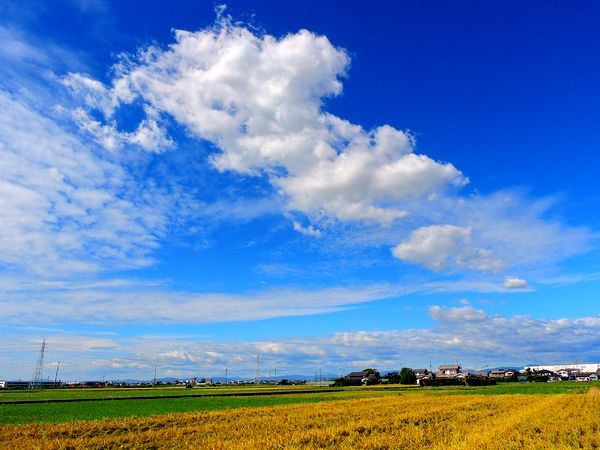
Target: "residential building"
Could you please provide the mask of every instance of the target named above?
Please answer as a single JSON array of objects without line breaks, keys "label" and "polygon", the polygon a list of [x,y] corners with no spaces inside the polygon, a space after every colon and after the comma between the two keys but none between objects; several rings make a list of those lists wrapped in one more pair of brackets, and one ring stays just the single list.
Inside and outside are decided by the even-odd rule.
[{"label": "residential building", "polygon": [[461,367],[459,366],[461,365],[441,365],[438,369],[438,377],[443,378],[453,378],[457,376],[460,372]]}]

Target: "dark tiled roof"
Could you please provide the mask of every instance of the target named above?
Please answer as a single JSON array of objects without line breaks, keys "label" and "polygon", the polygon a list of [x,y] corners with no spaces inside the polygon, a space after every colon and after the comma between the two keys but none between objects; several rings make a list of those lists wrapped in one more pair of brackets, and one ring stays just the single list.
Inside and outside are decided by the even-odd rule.
[{"label": "dark tiled roof", "polygon": [[366,372],[361,371],[359,372],[352,372],[345,377],[347,378],[363,378],[368,375],[367,374]]}]

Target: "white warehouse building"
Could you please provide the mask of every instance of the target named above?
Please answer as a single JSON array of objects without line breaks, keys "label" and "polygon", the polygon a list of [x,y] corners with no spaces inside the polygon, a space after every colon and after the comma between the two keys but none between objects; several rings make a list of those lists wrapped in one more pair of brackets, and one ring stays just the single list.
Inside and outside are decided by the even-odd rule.
[{"label": "white warehouse building", "polygon": [[553,372],[557,372],[561,370],[570,369],[576,369],[582,372],[597,372],[600,368],[600,363],[571,363],[567,364],[549,365],[529,366],[525,366],[525,369],[529,369],[537,371],[542,370],[549,370]]}]

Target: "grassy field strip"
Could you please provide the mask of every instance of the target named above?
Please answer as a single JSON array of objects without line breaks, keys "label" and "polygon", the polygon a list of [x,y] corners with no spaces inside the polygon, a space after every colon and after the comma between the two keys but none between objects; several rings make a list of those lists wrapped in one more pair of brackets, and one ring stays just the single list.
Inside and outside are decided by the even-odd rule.
[{"label": "grassy field strip", "polygon": [[327,448],[356,449],[419,448],[442,449],[571,448],[600,449],[600,396],[592,394],[567,394],[554,396],[540,395],[453,395],[442,397],[428,395],[384,396],[351,400],[329,401],[310,406],[304,404],[200,413],[173,414],[143,418],[114,419],[99,421],[81,421],[50,425],[4,426],[0,428],[0,447],[9,449],[32,448],[56,449],[63,448],[193,448],[214,449]]},{"label": "grassy field strip", "polygon": [[[245,386],[235,387],[230,386],[208,387],[189,389],[179,387],[143,388],[110,388],[88,389],[66,389],[31,391],[4,391],[0,389],[0,401],[44,400],[45,399],[115,397],[139,397],[201,395],[207,395],[227,393],[268,392],[291,391],[296,392],[321,389],[326,390],[331,388],[313,388],[303,385],[295,386],[264,386],[249,387]],[[414,385],[383,385],[363,387],[346,387],[345,390],[356,391],[396,391],[404,393],[424,393],[445,395],[450,394],[462,395],[467,394],[513,394],[517,393],[528,394],[584,393],[592,386],[600,387],[600,382],[581,383],[577,382],[562,382],[560,383],[502,383],[494,386],[474,387],[461,387],[463,386],[421,388]]]},{"label": "grassy field strip", "polygon": [[286,390],[262,391],[263,390],[232,392],[214,392],[194,394],[161,395],[129,396],[101,397],[60,398],[14,400],[0,401],[0,405],[30,404],[43,403],[61,403],[76,402],[124,400],[139,400],[162,399],[184,398],[207,397],[226,397],[257,396],[287,395],[296,394],[313,394],[325,392],[339,392],[343,389],[334,389],[328,388],[326,389],[302,390],[294,390],[290,391]]},{"label": "grassy field strip", "polygon": [[135,400],[92,402],[47,403],[0,405],[0,424],[51,423],[66,422],[76,420],[94,420],[106,418],[129,417],[143,417],[157,414],[221,410],[226,409],[259,407],[273,405],[285,405],[297,403],[312,403],[331,400],[368,397],[379,397],[387,395],[399,395],[392,392],[326,392],[314,394],[225,397],[221,396],[206,396],[190,398],[150,399],[146,398]]},{"label": "grassy field strip", "polygon": [[171,396],[196,394],[198,395],[220,393],[270,392],[289,391],[316,390],[316,387],[309,387],[302,385],[301,386],[261,387],[242,387],[238,388],[224,387],[206,387],[190,389],[186,389],[181,387],[169,388],[105,388],[73,389],[59,389],[55,390],[51,389],[35,391],[8,391],[0,390],[0,401],[21,400],[36,400],[60,398],[70,398],[123,397],[133,396],[138,397],[148,396],[171,395]]}]

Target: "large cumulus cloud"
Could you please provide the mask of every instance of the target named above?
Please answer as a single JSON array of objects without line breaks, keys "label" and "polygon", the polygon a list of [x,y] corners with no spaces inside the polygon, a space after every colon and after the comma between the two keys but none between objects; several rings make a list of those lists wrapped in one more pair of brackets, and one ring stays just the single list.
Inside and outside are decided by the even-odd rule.
[{"label": "large cumulus cloud", "polygon": [[[92,133],[107,148],[116,149],[120,143],[136,143],[147,150],[160,151],[172,145],[163,124],[166,116],[173,118],[198,137],[213,143],[219,150],[211,159],[218,170],[266,176],[288,201],[288,208],[310,214],[322,211],[343,220],[367,220],[388,225],[407,213],[401,206],[403,200],[421,198],[443,191],[449,186],[462,186],[467,180],[454,166],[414,153],[414,142],[410,134],[387,125],[368,130],[323,111],[323,98],[341,94],[343,77],[350,62],[346,52],[333,46],[327,38],[304,30],[278,38],[268,35],[258,36],[247,29],[222,20],[217,26],[196,32],[176,31],[174,44],[165,49],[149,47],[136,56],[125,58],[116,66],[116,74],[108,86],[81,74],[70,74],[64,81],[87,105],[73,113],[82,128]],[[119,107],[140,101],[146,115],[134,132],[119,131],[114,116]],[[104,115],[101,122],[90,114],[95,111]]]}]

